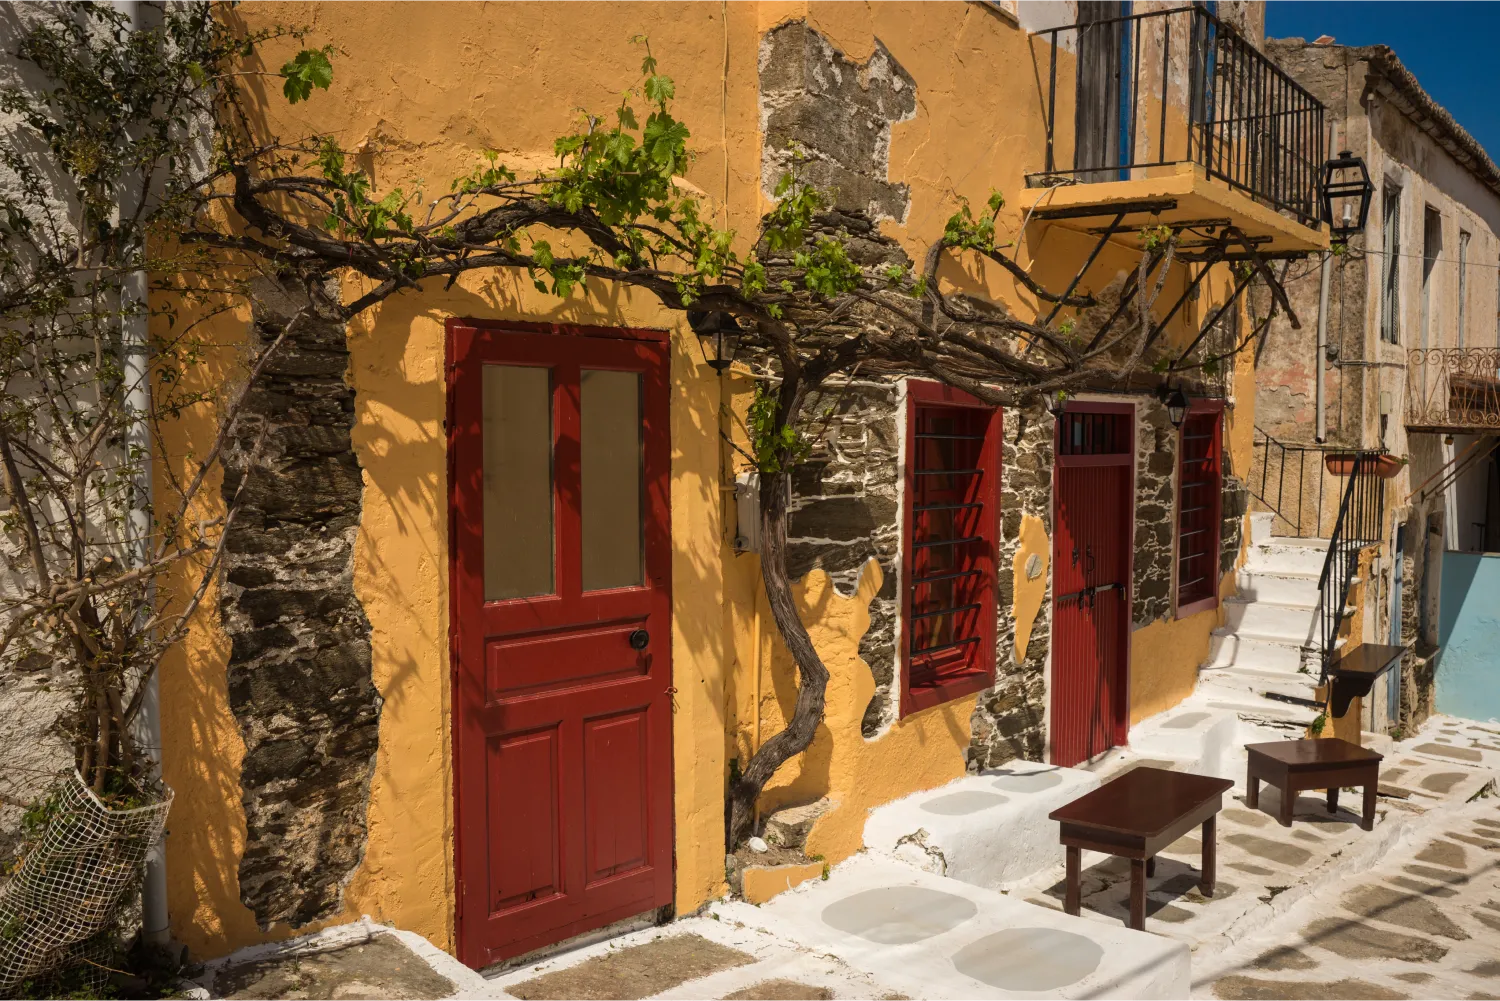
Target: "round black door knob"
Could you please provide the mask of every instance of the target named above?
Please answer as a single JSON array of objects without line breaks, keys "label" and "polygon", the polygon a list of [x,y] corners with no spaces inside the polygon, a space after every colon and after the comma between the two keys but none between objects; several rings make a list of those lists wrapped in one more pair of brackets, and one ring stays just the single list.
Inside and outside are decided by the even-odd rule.
[{"label": "round black door knob", "polygon": [[650,639],[648,631],[644,629],[636,629],[629,634],[629,644],[632,649],[639,651],[645,649],[649,643]]}]

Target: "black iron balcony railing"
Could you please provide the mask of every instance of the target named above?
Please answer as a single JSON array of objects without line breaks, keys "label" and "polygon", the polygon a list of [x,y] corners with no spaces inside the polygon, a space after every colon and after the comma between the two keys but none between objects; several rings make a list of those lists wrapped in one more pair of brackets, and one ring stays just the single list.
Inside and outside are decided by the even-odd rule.
[{"label": "black iron balcony railing", "polygon": [[[1238,33],[1202,7],[1194,5],[1081,23],[1038,32],[1052,43],[1047,75],[1047,135],[1045,171],[1027,177],[1032,184],[1109,181],[1144,176],[1149,169],[1190,162],[1201,165],[1209,175],[1312,227],[1319,223],[1318,171],[1325,160],[1324,109],[1320,102]],[[1065,121],[1071,103],[1073,123]]]}]

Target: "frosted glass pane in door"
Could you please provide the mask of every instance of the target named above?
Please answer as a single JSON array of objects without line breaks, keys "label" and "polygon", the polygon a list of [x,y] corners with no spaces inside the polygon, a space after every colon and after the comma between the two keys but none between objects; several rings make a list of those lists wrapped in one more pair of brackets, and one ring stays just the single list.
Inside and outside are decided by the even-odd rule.
[{"label": "frosted glass pane in door", "polygon": [[551,372],[546,368],[487,364],[483,369],[483,518],[485,599],[489,601],[547,594],[554,592],[553,451]]},{"label": "frosted glass pane in door", "polygon": [[580,376],[581,518],[582,589],[586,591],[642,584],[642,494],[641,379],[639,373],[585,369]]}]

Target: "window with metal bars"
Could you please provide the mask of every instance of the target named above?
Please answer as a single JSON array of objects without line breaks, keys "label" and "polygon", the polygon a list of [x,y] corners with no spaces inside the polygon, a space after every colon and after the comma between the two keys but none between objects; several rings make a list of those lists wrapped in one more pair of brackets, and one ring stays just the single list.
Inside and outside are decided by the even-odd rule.
[{"label": "window with metal bars", "polygon": [[1196,401],[1180,428],[1176,572],[1176,593],[1177,615],[1181,617],[1217,606],[1222,490],[1221,456],[1222,452],[1222,404],[1218,401]]},{"label": "window with metal bars", "polygon": [[1088,411],[1069,411],[1062,415],[1058,441],[1059,453],[1065,455],[1116,455],[1130,452],[1130,421],[1120,420],[1117,414]]},{"label": "window with metal bars", "polygon": [[992,686],[994,677],[996,596],[995,555],[998,531],[1000,412],[959,391],[927,382],[908,382],[906,469],[906,511],[903,543],[902,716]]}]

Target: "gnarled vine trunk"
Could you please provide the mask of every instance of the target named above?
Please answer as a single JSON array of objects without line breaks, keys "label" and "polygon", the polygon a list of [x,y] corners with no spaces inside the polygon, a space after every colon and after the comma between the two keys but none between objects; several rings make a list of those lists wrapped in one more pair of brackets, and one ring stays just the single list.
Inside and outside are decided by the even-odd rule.
[{"label": "gnarled vine trunk", "polygon": [[[816,651],[796,606],[787,566],[786,538],[789,501],[789,474],[784,470],[773,473],[760,473],[761,573],[773,619],[798,669],[800,685],[794,711],[786,727],[759,747],[737,780],[730,786],[727,846],[731,850],[753,833],[755,805],[764,786],[784,762],[808,749],[823,716],[829,672]],[[780,392],[778,426],[789,426],[801,403],[800,380],[793,376],[784,379]]]}]

